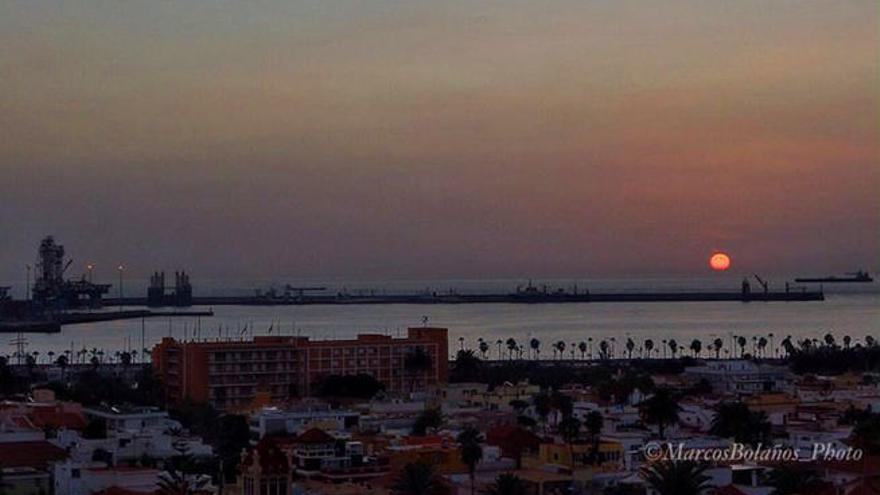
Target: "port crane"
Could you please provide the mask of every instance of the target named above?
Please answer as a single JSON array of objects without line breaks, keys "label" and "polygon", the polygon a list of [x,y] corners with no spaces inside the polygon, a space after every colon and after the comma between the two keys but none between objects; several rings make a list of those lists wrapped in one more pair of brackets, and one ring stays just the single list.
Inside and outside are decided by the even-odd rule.
[{"label": "port crane", "polygon": [[754,277],[762,287],[765,294],[769,292],[769,283],[756,274],[753,274]]}]

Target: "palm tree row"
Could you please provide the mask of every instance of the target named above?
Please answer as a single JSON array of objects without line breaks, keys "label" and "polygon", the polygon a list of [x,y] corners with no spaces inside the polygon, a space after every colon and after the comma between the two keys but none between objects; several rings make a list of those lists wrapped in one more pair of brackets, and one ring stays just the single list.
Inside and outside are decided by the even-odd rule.
[{"label": "palm tree row", "polygon": [[102,349],[94,348],[88,349],[84,347],[76,351],[69,349],[59,353],[51,350],[44,353],[39,351],[23,352],[18,351],[8,355],[0,355],[0,357],[8,362],[12,362],[35,365],[44,364],[54,364],[60,366],[89,364],[96,365],[117,363],[127,365],[136,362],[139,354],[142,360],[149,358],[149,350],[145,348],[140,354],[136,348],[128,351],[117,350],[110,355]]},{"label": "palm tree row", "polygon": [[[596,341],[591,337],[579,342],[554,341],[549,345],[553,360],[598,360],[625,358],[654,359],[677,358],[687,354],[694,358],[707,357],[732,359],[749,357],[766,358],[781,358],[789,356],[800,350],[808,350],[822,347],[831,348],[840,348],[832,334],[828,333],[821,339],[809,339],[796,340],[789,334],[777,346],[775,333],[747,337],[730,333],[727,339],[714,335],[708,340],[692,339],[686,348],[674,339],[662,339],[658,346],[653,339],[648,338],[639,343],[628,336],[619,350],[617,337]],[[541,360],[543,342],[533,337],[522,344],[512,337],[496,340],[495,360]],[[855,341],[847,335],[842,338],[843,348],[860,347],[872,347],[878,345],[876,339],[869,335],[864,338],[864,344]],[[491,358],[492,345],[490,341],[479,337],[475,352],[483,359]],[[464,336],[459,338],[460,350],[468,349]]]}]

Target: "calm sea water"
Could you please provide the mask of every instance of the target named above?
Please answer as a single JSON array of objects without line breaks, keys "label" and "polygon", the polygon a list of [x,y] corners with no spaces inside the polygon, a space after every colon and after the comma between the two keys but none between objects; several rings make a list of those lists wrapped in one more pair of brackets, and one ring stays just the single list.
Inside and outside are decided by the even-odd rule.
[{"label": "calm sea water", "polygon": [[[568,343],[615,338],[619,355],[628,336],[640,344],[649,337],[658,345],[664,339],[675,339],[684,347],[696,338],[705,342],[721,336],[729,348],[730,335],[765,336],[773,332],[776,346],[784,336],[819,338],[831,331],[839,340],[846,334],[861,342],[867,334],[880,339],[880,284],[825,284],[826,302],[751,302],[611,303],[521,305],[513,304],[322,306],[215,306],[213,318],[159,318],[66,326],[59,335],[27,334],[28,352],[39,351],[41,363],[49,350],[58,353],[67,349],[99,348],[110,354],[115,350],[148,348],[165,336],[194,338],[194,331],[201,339],[236,338],[246,326],[248,335],[285,334],[307,335],[316,338],[346,338],[367,332],[396,335],[405,333],[407,327],[422,325],[425,317],[430,325],[450,328],[450,352],[457,350],[461,336],[466,346],[476,347],[479,337],[491,342],[512,337],[523,344],[534,336],[542,342],[542,356],[552,356],[551,343],[562,340]],[[589,289],[594,292],[697,290],[739,290],[740,277],[726,276],[701,279],[603,279],[535,281],[535,285],[546,283],[554,287]],[[354,282],[309,280],[290,282],[296,285],[326,285],[330,290],[367,291],[398,293],[426,290],[443,291],[453,288],[461,292],[508,292],[527,282],[523,280],[477,280]],[[196,282],[197,295],[252,294],[255,288],[283,285],[278,281],[254,281],[232,283],[216,281]],[[145,293],[145,281],[126,281],[125,294]],[[4,345],[0,354],[13,354],[12,335],[3,335]],[[783,277],[770,286],[781,290]],[[493,344],[491,354],[496,355],[497,347]]]}]

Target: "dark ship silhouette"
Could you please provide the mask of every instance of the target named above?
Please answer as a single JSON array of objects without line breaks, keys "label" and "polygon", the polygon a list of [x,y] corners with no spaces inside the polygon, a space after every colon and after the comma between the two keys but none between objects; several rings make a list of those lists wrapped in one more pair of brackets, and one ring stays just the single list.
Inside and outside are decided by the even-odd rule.
[{"label": "dark ship silhouette", "polygon": [[844,274],[848,276],[841,277],[835,276],[812,278],[796,278],[795,281],[801,283],[862,283],[873,282],[873,279],[868,272],[860,270],[860,271]]}]

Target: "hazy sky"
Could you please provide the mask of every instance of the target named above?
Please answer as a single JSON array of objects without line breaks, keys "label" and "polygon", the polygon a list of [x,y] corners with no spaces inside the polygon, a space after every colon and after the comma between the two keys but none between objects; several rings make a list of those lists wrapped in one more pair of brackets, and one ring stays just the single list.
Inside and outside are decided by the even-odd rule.
[{"label": "hazy sky", "polygon": [[196,276],[387,277],[589,276],[635,274],[705,274],[708,255],[717,248],[730,252],[737,270],[827,273],[880,265],[880,40],[877,1],[545,1],[327,1],[102,1],[0,1],[0,285],[19,283],[42,235],[55,233],[81,265],[91,259],[107,269],[122,260],[136,276],[157,268],[190,268]]}]

